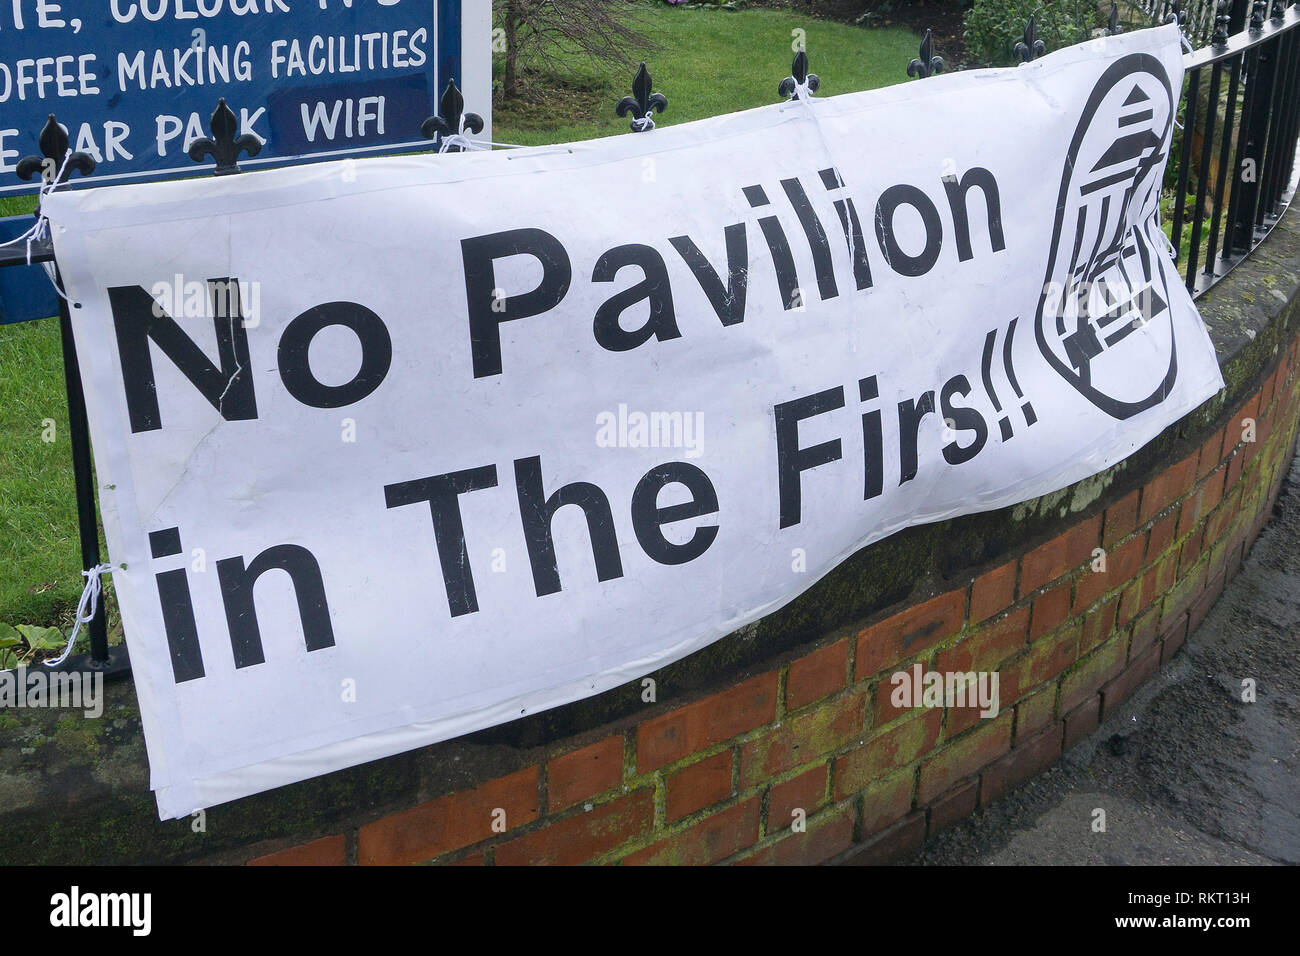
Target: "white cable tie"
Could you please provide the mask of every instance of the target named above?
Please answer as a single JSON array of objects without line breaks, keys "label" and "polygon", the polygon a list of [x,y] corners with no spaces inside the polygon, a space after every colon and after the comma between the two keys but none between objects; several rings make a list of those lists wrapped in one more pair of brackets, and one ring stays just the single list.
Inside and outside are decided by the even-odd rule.
[{"label": "white cable tie", "polygon": [[61,665],[70,655],[82,625],[90,623],[97,613],[99,598],[102,591],[101,575],[113,571],[111,564],[103,563],[81,573],[87,580],[80,598],[72,630],[62,654],[57,659],[42,661],[45,666],[53,667]]}]

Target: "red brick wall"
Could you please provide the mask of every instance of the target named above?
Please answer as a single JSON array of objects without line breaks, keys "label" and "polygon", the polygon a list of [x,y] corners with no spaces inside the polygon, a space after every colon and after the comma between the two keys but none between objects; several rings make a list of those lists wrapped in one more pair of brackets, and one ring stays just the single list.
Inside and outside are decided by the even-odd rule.
[{"label": "red brick wall", "polygon": [[[851,855],[886,861],[1052,764],[1172,656],[1210,608],[1263,526],[1287,469],[1300,411],[1297,345],[1293,341],[1273,372],[1206,442],[1134,491],[1026,553],[981,573],[961,587],[902,608],[852,634],[837,632],[806,654],[714,694],[661,711],[628,728],[552,748],[540,764],[257,859],[253,863],[390,864],[424,862],[508,865],[542,863],[814,863]],[[974,708],[894,709],[888,676],[917,662],[938,671],[997,671],[1002,713],[983,720]],[[1097,548],[1105,549],[1105,571],[1091,569]],[[1243,441],[1246,419],[1255,419],[1255,442]]]}]

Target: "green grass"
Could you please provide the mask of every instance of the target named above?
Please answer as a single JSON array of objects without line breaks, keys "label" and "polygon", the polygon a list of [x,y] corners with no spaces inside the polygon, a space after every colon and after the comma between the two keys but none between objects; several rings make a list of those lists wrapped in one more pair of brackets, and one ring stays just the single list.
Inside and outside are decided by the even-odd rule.
[{"label": "green grass", "polygon": [[[0,327],[0,623],[68,626],[81,589],[79,552],[58,323],[47,320]],[[918,38],[906,29],[873,30],[813,20],[787,11],[758,10],[734,12],[683,10],[657,5],[644,7],[647,31],[661,48],[647,57],[657,90],[669,96],[669,111],[656,119],[663,126],[780,101],[776,87],[791,70],[793,29],[804,29],[812,68],[822,78],[821,96],[906,82],[906,64],[917,54]],[[630,91],[633,70],[577,60],[565,77],[532,77],[528,97],[521,103],[497,107],[494,140],[535,146],[629,132],[627,122],[614,115],[615,103]],[[0,216],[30,213],[36,204],[33,196],[0,198]],[[55,420],[55,443],[40,440],[45,419]],[[109,601],[111,625],[116,611]]]},{"label": "green grass", "polygon": [[[749,10],[734,12],[678,9],[658,4],[642,8],[647,33],[661,48],[645,55],[656,90],[668,96],[669,109],[655,120],[660,127],[778,102],[777,85],[791,72],[793,30],[803,30],[812,71],[820,76],[822,96],[882,87],[907,80],[906,67],[918,51],[918,37],[902,27],[875,30],[818,20],[785,10]],[[628,132],[628,122],[614,114],[618,99],[630,93],[635,67],[620,67],[572,58],[571,71],[562,77],[529,77],[534,91],[517,103],[495,105],[493,139],[523,146],[565,142]]]},{"label": "green grass", "polygon": [[0,327],[0,598],[0,623],[68,626],[82,588],[81,567],[58,322],[53,319]]}]

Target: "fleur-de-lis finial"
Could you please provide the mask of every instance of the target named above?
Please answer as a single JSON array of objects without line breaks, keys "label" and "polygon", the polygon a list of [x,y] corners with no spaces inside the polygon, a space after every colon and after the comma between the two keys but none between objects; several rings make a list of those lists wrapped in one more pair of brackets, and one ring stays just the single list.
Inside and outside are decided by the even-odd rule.
[{"label": "fleur-de-lis finial", "polygon": [[209,123],[210,136],[197,139],[189,146],[188,154],[195,163],[202,163],[207,155],[211,155],[216,164],[214,175],[236,174],[240,172],[237,162],[242,152],[253,158],[260,152],[262,144],[258,137],[250,133],[239,134],[239,120],[223,98],[219,99]]},{"label": "fleur-de-lis finial", "polygon": [[1173,0],[1172,4],[1167,2],[1167,11],[1163,18],[1163,23],[1168,24],[1178,24],[1181,28],[1185,21],[1186,13],[1183,7],[1182,0]]},{"label": "fleur-de-lis finial", "polygon": [[779,86],[778,93],[782,98],[799,99],[801,90],[805,85],[810,94],[815,94],[820,86],[820,78],[815,74],[809,73],[809,61],[805,51],[800,50],[794,58],[792,66],[792,75],[782,80]]},{"label": "fleur-de-lis finial", "polygon": [[1270,16],[1272,20],[1279,22],[1285,20],[1285,11],[1287,4],[1287,0],[1273,0]]},{"label": "fleur-de-lis finial", "polygon": [[1211,45],[1221,48],[1227,44],[1229,32],[1229,19],[1228,4],[1223,0],[1218,0],[1215,7],[1214,24],[1214,30],[1211,37]]},{"label": "fleur-de-lis finial", "polygon": [[[29,180],[38,173],[46,184],[65,184],[74,170],[84,176],[90,175],[96,167],[93,157],[84,152],[76,151],[69,152],[70,141],[67,129],[57,121],[55,114],[50,113],[37,139],[42,156],[29,155],[20,159],[15,168],[15,172],[22,180]],[[41,214],[38,207],[36,214]]]},{"label": "fleur-de-lis finial", "polygon": [[1124,28],[1120,24],[1118,7],[1116,2],[1112,2],[1111,8],[1108,17],[1107,26],[1103,33],[1108,36],[1113,36],[1121,34]]},{"label": "fleur-de-lis finial", "polygon": [[664,95],[653,91],[653,81],[645,62],[641,62],[633,82],[631,96],[624,96],[615,107],[618,117],[625,118],[630,114],[632,116],[631,129],[635,132],[649,131],[655,128],[653,113],[664,113],[669,103]]},{"label": "fleur-de-lis finial", "polygon": [[[425,120],[421,126],[421,133],[426,139],[433,140],[440,136],[444,137],[462,135],[462,117],[464,130],[476,134],[481,133],[485,127],[484,121],[479,114],[464,111],[464,99],[453,79],[449,79],[440,101],[440,113]],[[446,152],[458,152],[464,148],[457,143],[446,147]]]},{"label": "fleur-de-lis finial", "polygon": [[1251,11],[1249,27],[1252,32],[1257,32],[1262,30],[1266,18],[1267,0],[1253,0],[1251,7]]},{"label": "fleur-de-lis finial", "polygon": [[1045,42],[1037,37],[1035,17],[1031,16],[1023,32],[1023,39],[1015,44],[1013,51],[1018,60],[1023,63],[1028,63],[1045,53]]},{"label": "fleur-de-lis finial", "polygon": [[933,48],[933,40],[931,30],[927,29],[924,34],[920,46],[919,57],[910,61],[907,70],[909,77],[924,78],[943,71],[945,67],[942,57],[935,54]]}]

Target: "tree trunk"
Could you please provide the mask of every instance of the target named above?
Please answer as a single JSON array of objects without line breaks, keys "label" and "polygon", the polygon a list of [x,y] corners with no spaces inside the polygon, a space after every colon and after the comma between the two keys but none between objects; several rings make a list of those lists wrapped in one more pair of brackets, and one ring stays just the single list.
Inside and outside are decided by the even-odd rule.
[{"label": "tree trunk", "polygon": [[519,90],[517,37],[519,19],[519,0],[506,0],[504,7],[503,23],[506,41],[506,58],[503,91],[503,98],[508,100],[517,97]]}]

